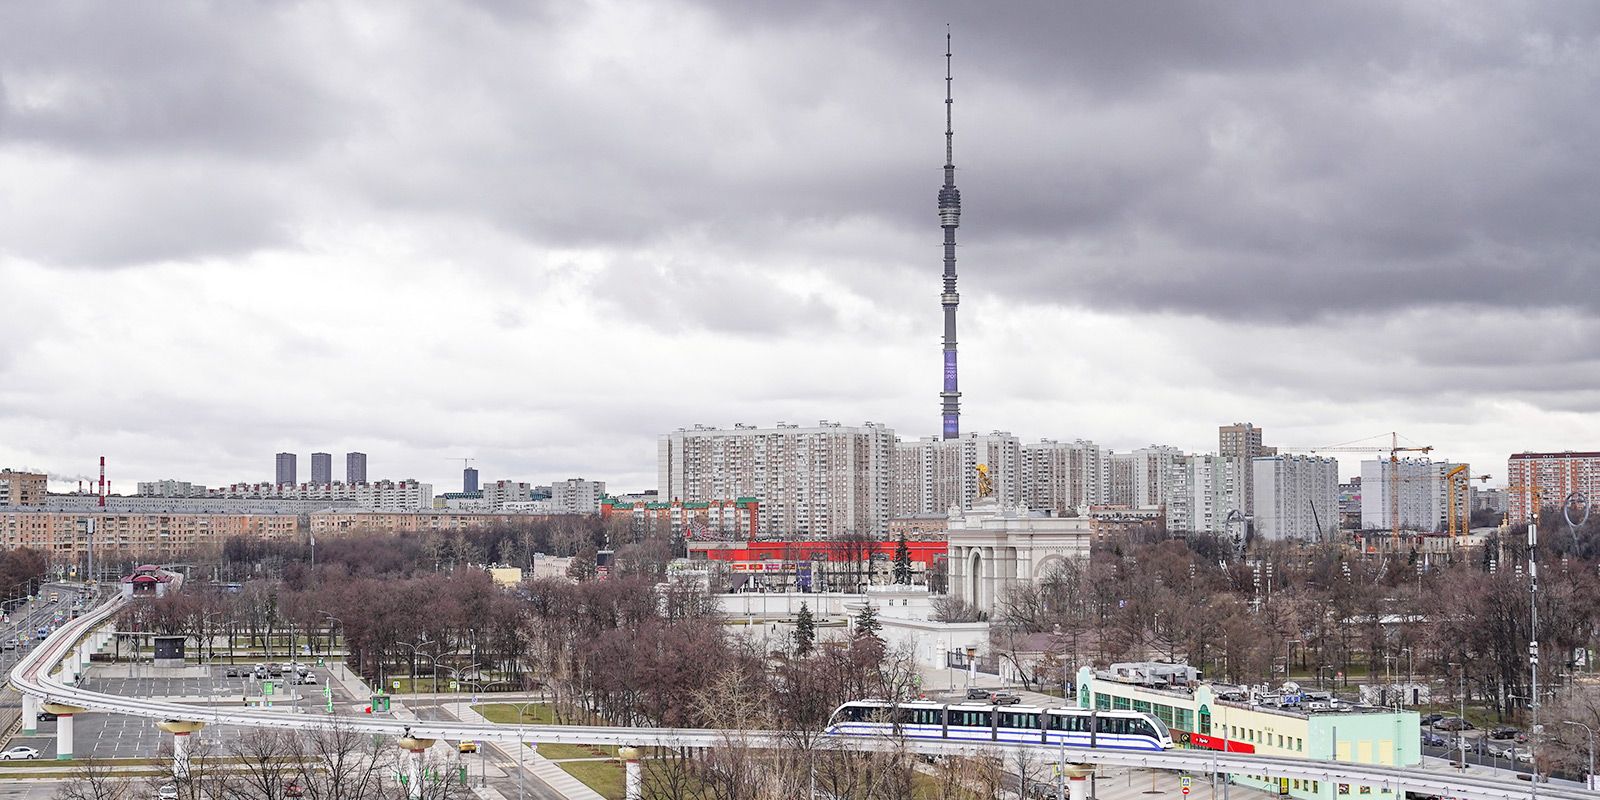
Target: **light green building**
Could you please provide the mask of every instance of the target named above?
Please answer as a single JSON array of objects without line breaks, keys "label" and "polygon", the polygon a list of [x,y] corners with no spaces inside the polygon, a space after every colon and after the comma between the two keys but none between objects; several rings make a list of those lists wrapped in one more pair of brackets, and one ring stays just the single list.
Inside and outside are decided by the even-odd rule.
[{"label": "light green building", "polygon": [[[1181,663],[1142,662],[1115,665],[1099,672],[1083,666],[1078,672],[1078,702],[1082,708],[1125,709],[1151,713],[1167,724],[1178,747],[1224,752],[1251,753],[1373,764],[1412,766],[1421,763],[1420,718],[1417,712],[1338,704],[1311,697],[1291,686],[1288,692],[1250,697],[1239,691],[1198,681],[1198,672]],[[1385,785],[1331,784],[1321,781],[1233,775],[1234,783],[1307,800],[1394,800],[1393,788]]]}]

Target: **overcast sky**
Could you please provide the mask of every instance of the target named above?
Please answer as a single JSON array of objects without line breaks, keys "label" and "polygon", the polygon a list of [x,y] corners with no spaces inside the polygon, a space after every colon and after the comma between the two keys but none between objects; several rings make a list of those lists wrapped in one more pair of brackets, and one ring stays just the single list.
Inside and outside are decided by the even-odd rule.
[{"label": "overcast sky", "polygon": [[1331,445],[1393,430],[1503,480],[1507,454],[1520,450],[1600,449],[1600,269],[1600,4],[1575,3],[1082,3],[992,4],[380,2],[364,3],[2,3],[0,25],[0,463],[74,480],[108,455],[115,488],[165,476],[208,483],[271,479],[274,452],[314,452],[368,451],[372,477],[418,477],[454,489],[463,457],[475,457],[485,479],[600,478],[620,491],[655,487],[656,434],[694,424],[885,421],[908,439],[938,431],[941,238],[934,207],[943,159],[944,25],[955,34],[963,430],[1095,441],[1121,451],[1155,442],[1210,452],[1220,423],[1255,421],[1276,445]]}]

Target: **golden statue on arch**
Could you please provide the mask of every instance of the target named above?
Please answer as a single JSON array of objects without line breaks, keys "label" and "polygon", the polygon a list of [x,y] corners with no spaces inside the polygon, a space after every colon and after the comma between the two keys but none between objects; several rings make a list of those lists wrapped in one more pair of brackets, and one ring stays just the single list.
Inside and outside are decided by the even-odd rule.
[{"label": "golden statue on arch", "polygon": [[976,467],[978,492],[976,496],[980,499],[994,495],[993,484],[988,465],[979,463]]}]

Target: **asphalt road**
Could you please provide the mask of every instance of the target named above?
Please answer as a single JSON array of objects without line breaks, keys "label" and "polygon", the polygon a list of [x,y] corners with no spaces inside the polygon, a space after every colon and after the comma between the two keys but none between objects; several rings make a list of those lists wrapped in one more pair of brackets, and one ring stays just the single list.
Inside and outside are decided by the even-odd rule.
[{"label": "asphalt road", "polygon": [[[0,649],[0,671],[7,675],[16,661],[37,643],[37,628],[47,626],[52,628],[70,618],[73,602],[79,597],[87,594],[87,590],[80,585],[68,584],[47,584],[41,589],[40,594],[5,615],[4,621],[0,621],[0,644],[14,637],[18,639],[18,647],[10,650]],[[52,592],[60,596],[54,603],[48,599]]]}]

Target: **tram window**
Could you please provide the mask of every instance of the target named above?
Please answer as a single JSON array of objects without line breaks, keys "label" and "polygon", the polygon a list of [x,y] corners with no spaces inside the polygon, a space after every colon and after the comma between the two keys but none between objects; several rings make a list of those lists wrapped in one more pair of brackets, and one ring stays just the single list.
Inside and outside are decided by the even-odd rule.
[{"label": "tram window", "polygon": [[918,708],[916,709],[901,709],[902,724],[921,725],[942,725],[942,709],[924,709]]},{"label": "tram window", "polygon": [[1084,732],[1089,732],[1089,717],[1085,715],[1050,715],[1050,729],[1059,731]]},{"label": "tram window", "polygon": [[1039,725],[1039,715],[1034,713],[1001,712],[999,725],[1003,727],[1037,729]]},{"label": "tram window", "polygon": [[1115,718],[1101,717],[1096,719],[1098,724],[1097,728],[1098,732],[1112,734],[1126,734],[1128,731],[1128,720],[1121,718]]},{"label": "tram window", "polygon": [[1129,733],[1154,737],[1156,735],[1153,727],[1148,721],[1142,720],[1129,720]]},{"label": "tram window", "polygon": [[970,727],[991,727],[989,711],[958,710],[952,709],[949,714],[951,726]]},{"label": "tram window", "polygon": [[853,722],[860,722],[867,721],[869,714],[876,710],[868,707],[851,705],[842,710],[842,714],[844,721]]}]

